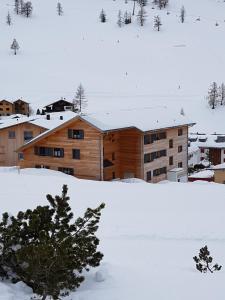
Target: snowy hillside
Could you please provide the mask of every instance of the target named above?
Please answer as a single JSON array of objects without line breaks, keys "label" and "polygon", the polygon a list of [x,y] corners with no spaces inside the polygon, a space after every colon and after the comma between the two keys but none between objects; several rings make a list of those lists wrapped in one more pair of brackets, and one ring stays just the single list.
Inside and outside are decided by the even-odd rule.
[{"label": "snowy hillside", "polygon": [[[73,0],[61,1],[65,15],[59,17],[56,12],[56,0],[32,0],[34,10],[32,18],[26,18],[16,15],[13,11],[13,0],[0,0],[0,65],[1,69],[0,78],[0,98],[14,99],[21,97],[29,101],[36,107],[52,102],[62,96],[70,100],[74,95],[79,82],[83,82],[89,102],[89,111],[108,110],[122,108],[140,107],[166,105],[178,111],[183,107],[186,114],[199,124],[193,130],[224,133],[223,121],[225,112],[224,108],[213,111],[209,110],[205,98],[210,82],[215,81],[219,84],[225,80],[224,76],[225,60],[224,56],[225,50],[224,38],[225,30],[225,2],[221,0],[171,0],[168,8],[164,10],[152,9],[151,3],[146,7],[148,18],[143,28],[138,25],[135,16],[132,24],[119,28],[116,23],[119,8],[123,12],[132,10],[132,0],[125,4],[125,0],[89,0],[83,1]],[[159,33],[153,29],[153,17],[159,14],[163,23],[162,29]],[[9,48],[14,38],[16,38],[20,46],[19,54],[15,57]],[[181,24],[179,19],[180,9],[183,4],[186,10],[186,18],[185,23]],[[105,24],[99,22],[99,13],[103,7],[107,15],[107,20]],[[6,25],[6,16],[9,10],[12,17],[13,26]],[[200,16],[201,21],[195,21]],[[220,26],[214,26],[217,21]]]},{"label": "snowy hillside", "polygon": [[[140,182],[136,183],[98,182],[79,180],[61,173],[47,170],[25,169],[18,175],[16,171],[4,172],[0,168],[0,183],[5,188],[0,190],[1,208],[0,212],[8,211],[14,214],[19,210],[24,210],[29,207],[34,208],[37,204],[45,205],[47,202],[45,197],[46,193],[59,194],[63,183],[68,184],[71,198],[71,204],[76,216],[81,215],[87,207],[95,207],[102,202],[106,202],[106,207],[103,212],[98,235],[101,241],[100,248],[105,255],[101,266],[97,269],[92,269],[87,275],[87,279],[76,293],[65,299],[72,300],[135,300],[139,299],[146,300],[152,299],[167,300],[203,300],[223,300],[225,291],[224,281],[225,273],[224,213],[225,209],[224,195],[225,189],[224,185],[200,182],[187,184],[169,183],[154,185]],[[192,257],[197,254],[199,248],[207,244],[217,262],[223,266],[222,271],[212,274],[201,274],[196,270]],[[9,300],[29,300],[32,292],[22,284],[12,285],[0,282],[0,299]],[[98,271],[98,278],[96,281],[96,271]],[[102,280],[98,282],[99,274]],[[10,183],[13,182],[13,190]]]}]

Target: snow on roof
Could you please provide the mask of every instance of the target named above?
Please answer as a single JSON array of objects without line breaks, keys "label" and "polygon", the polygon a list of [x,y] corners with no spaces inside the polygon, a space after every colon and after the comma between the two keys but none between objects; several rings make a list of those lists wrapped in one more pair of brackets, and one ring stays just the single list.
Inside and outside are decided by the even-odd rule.
[{"label": "snow on roof", "polygon": [[145,107],[147,108],[135,109],[127,109],[117,110],[109,112],[104,112],[89,114],[81,117],[96,127],[103,131],[107,131],[124,128],[134,127],[144,132],[152,130],[174,127],[185,125],[194,124],[188,118],[175,112],[170,110],[166,107]]},{"label": "snow on roof", "polygon": [[[193,134],[189,135],[189,141],[191,141],[191,145],[195,145],[201,148],[221,148],[221,149],[225,148],[225,133],[224,135],[218,134],[207,134],[209,135],[201,134]],[[196,141],[193,140],[197,139],[196,140]]]},{"label": "snow on roof", "polygon": [[210,170],[205,170],[201,171],[197,173],[195,173],[189,176],[189,178],[212,178],[214,175],[214,171]]},{"label": "snow on roof", "polygon": [[200,147],[199,149],[198,145],[196,145],[192,143],[191,144],[188,148],[188,154],[197,153],[195,152],[200,152]]},{"label": "snow on roof", "polygon": [[212,166],[212,170],[221,170],[225,169],[225,163],[221,163],[223,164],[217,164],[219,165]]},{"label": "snow on roof", "polygon": [[0,130],[3,129],[13,126],[31,121],[35,119],[35,116],[27,117],[28,116],[23,116],[23,117],[7,119],[1,119],[0,122]]}]

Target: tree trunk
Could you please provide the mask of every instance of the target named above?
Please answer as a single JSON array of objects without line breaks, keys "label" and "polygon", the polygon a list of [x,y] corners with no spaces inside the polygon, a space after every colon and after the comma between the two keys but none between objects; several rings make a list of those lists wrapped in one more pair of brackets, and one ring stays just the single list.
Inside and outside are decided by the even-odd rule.
[{"label": "tree trunk", "polygon": [[43,294],[42,300],[45,300],[47,297],[46,293],[44,296]]},{"label": "tree trunk", "polygon": [[132,12],[133,16],[135,12],[135,6],[136,0],[132,0],[134,1],[133,10],[133,14]]}]

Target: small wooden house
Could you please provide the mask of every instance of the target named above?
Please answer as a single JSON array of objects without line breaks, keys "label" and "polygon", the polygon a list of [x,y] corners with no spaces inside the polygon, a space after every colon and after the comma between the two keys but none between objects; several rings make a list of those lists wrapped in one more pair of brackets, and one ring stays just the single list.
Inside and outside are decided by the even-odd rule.
[{"label": "small wooden house", "polygon": [[[173,118],[171,119],[165,111],[163,115],[157,115],[157,110],[152,110],[145,112],[137,112],[123,111],[116,113],[85,116],[77,116],[61,125],[47,131],[29,142],[18,150],[21,158],[19,165],[23,168],[47,168],[60,171],[80,178],[98,180],[111,180],[119,178],[129,178],[136,177],[151,182],[157,182],[167,178],[167,172],[176,167],[183,168],[184,172],[187,176],[188,128],[191,124],[186,121],[184,117]],[[157,117],[162,117],[161,123]]]},{"label": "small wooden house", "polygon": [[5,100],[0,100],[0,117],[3,116],[11,116],[9,115],[13,114],[13,103],[9,101]]},{"label": "small wooden house", "polygon": [[66,98],[61,98],[61,99],[50,104],[44,107],[43,110],[47,113],[57,112],[68,111],[68,110],[72,111],[73,109],[73,103],[66,100],[64,99]]},{"label": "small wooden house", "polygon": [[19,99],[13,102],[13,113],[16,114],[29,115],[29,103],[23,100]]}]

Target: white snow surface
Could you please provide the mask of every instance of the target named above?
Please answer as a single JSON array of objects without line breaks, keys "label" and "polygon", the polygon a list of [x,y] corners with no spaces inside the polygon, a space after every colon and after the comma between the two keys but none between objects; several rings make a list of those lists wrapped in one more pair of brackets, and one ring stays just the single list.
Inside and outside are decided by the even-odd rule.
[{"label": "white snow surface", "polygon": [[[123,13],[132,11],[132,0],[125,4],[125,0],[88,0],[84,1],[74,0],[61,1],[65,15],[59,17],[56,12],[56,0],[32,0],[34,9],[32,18],[26,18],[13,14],[13,0],[0,0],[0,6],[0,64],[1,68],[0,77],[1,86],[0,93],[0,99],[14,100],[22,97],[26,101],[30,102],[34,108],[41,107],[62,97],[71,101],[80,82],[84,85],[89,105],[88,110],[92,112],[104,110],[109,111],[116,109],[161,106],[167,106],[178,112],[183,108],[185,114],[198,123],[193,130],[211,133],[225,133],[224,122],[225,107],[219,107],[215,110],[210,110],[205,98],[210,84],[215,81],[219,84],[224,81],[225,58],[224,60],[225,46],[224,39],[225,29],[224,14],[225,4],[224,0],[171,0],[168,8],[164,10],[153,9],[150,3],[146,8],[148,17],[143,27],[138,26],[135,15],[132,24],[120,28],[116,25],[119,8]],[[160,15],[163,25],[160,33],[153,29],[153,19],[155,15]],[[10,46],[14,38],[18,41],[20,48],[18,55],[13,55]],[[106,12],[108,21],[104,24],[99,22],[99,13],[103,7]],[[179,15],[182,4],[186,10],[186,18],[184,24],[180,24]],[[12,17],[13,26],[8,26],[5,21],[8,10]],[[196,21],[199,16],[202,21]],[[217,21],[220,26],[214,26]]]},{"label": "white snow surface", "polygon": [[[201,247],[207,244],[216,262],[225,267],[225,238],[224,231],[225,209],[225,186],[213,183],[167,183],[161,184],[109,182],[97,182],[78,179],[55,171],[35,169],[24,169],[19,174],[15,171],[0,173],[0,190],[1,212],[8,211],[11,215],[21,210],[47,204],[46,194],[60,194],[62,185],[67,184],[69,188],[70,202],[75,216],[81,216],[87,207],[95,207],[104,201],[107,205],[103,211],[98,234],[100,241],[99,249],[104,253],[104,258],[100,267],[93,269],[85,275],[86,279],[79,289],[71,294],[66,300],[135,300],[139,299],[146,300],[152,299],[169,300],[212,299],[223,300],[225,292],[225,270],[212,274],[202,274],[195,269],[193,258]],[[32,295],[31,290],[22,284],[14,285],[4,282],[0,282],[1,300],[28,300]]]}]

